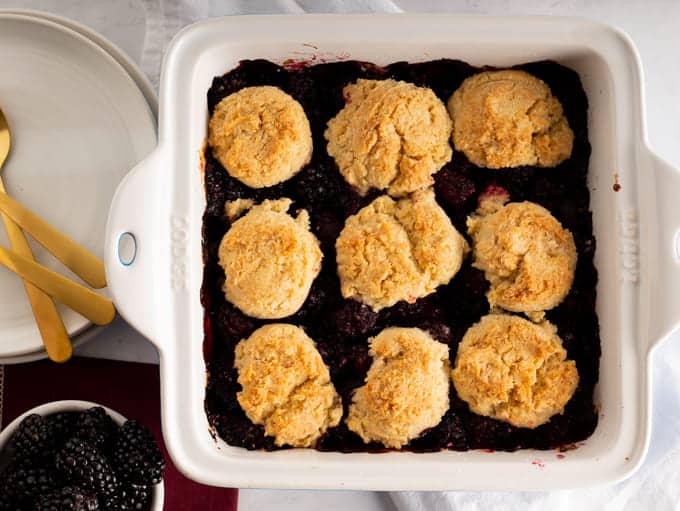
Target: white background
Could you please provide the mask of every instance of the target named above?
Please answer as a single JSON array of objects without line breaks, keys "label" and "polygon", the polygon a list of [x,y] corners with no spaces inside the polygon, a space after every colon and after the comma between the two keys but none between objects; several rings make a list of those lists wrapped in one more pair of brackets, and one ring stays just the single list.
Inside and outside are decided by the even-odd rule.
[{"label": "white background", "polygon": [[[549,1],[526,0],[464,1],[429,0],[373,1],[369,0],[275,1],[248,1],[188,0],[176,2],[161,0],[0,0],[0,8],[31,8],[45,10],[77,20],[96,30],[119,46],[138,62],[156,84],[160,52],[172,35],[183,23],[209,16],[254,12],[307,12],[377,10],[440,11],[502,15],[519,14],[542,14],[582,16],[603,21],[620,27],[630,35],[640,51],[645,72],[648,130],[650,145],[664,158],[680,169],[680,0],[620,1],[559,0]],[[657,350],[654,368],[654,423],[650,453],[645,467],[635,477],[638,484],[618,486],[615,493],[621,495],[641,486],[657,488],[637,499],[634,495],[610,503],[609,509],[680,509],[676,498],[656,500],[654,494],[678,495],[667,487],[678,480],[656,471],[669,454],[667,447],[680,438],[680,389],[677,384],[680,370],[673,367],[675,360],[680,368],[680,336],[676,336]],[[326,511],[388,509],[397,509],[389,495],[366,492],[329,492],[248,490],[240,492],[240,509],[269,509],[302,511],[322,509]],[[157,360],[154,348],[122,321],[101,332],[93,342],[81,349],[81,353],[147,361]],[[500,501],[487,495],[467,495],[448,499],[456,504],[455,509],[492,509]],[[578,501],[581,508],[586,509],[596,505],[585,498],[551,499],[547,501],[565,510]],[[506,498],[503,508],[510,508],[512,502],[523,509],[535,508],[536,498],[526,495]],[[423,500],[408,498],[395,499],[401,510],[416,505]],[[423,499],[438,508],[450,505],[436,497]]]}]

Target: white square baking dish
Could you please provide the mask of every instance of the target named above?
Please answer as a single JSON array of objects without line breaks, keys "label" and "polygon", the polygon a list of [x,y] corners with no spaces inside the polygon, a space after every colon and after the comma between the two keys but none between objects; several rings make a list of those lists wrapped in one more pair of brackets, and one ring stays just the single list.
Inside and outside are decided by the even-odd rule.
[{"label": "white square baking dish", "polygon": [[[617,481],[630,475],[640,464],[648,447],[650,428],[650,356],[653,348],[679,325],[680,309],[674,306],[673,291],[680,288],[680,267],[675,246],[680,217],[680,174],[651,153],[646,142],[641,68],[637,52],[627,36],[607,26],[580,19],[548,17],[501,18],[439,15],[388,15],[306,16],[243,16],[204,21],[181,31],[168,49],[161,80],[159,145],[149,158],[128,174],[114,198],[107,229],[106,264],[109,285],[120,314],[158,346],[161,362],[164,437],[175,463],[186,475],[205,484],[236,487],[337,488],[392,490],[513,489],[561,489]],[[446,57],[464,60],[474,65],[506,66],[551,58],[579,72],[590,102],[589,129],[592,151],[589,182],[597,248],[595,261],[599,274],[597,310],[601,327],[602,354],[595,400],[599,408],[599,423],[594,434],[577,448],[559,456],[555,451],[402,453],[366,454],[325,453],[301,449],[273,452],[252,452],[230,446],[211,436],[204,409],[206,371],[203,356],[203,310],[199,301],[202,276],[201,229],[205,202],[200,169],[207,117],[206,93],[213,79],[250,57],[280,61],[313,57],[326,59],[349,58],[384,64],[400,60],[417,61]],[[613,192],[615,173],[622,190]]]}]

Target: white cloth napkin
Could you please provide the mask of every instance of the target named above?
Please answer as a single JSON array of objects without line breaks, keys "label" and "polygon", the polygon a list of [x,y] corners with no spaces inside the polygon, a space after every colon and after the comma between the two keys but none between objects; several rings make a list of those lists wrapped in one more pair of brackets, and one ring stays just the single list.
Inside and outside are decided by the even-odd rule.
[{"label": "white cloth napkin", "polygon": [[165,49],[172,38],[182,27],[201,19],[220,16],[244,14],[288,14],[350,12],[401,12],[394,2],[387,0],[326,0],[322,1],[306,0],[235,0],[224,2],[213,0],[143,0],[147,16],[147,31],[141,63],[143,69],[157,87],[162,58]]},{"label": "white cloth napkin", "polygon": [[[680,361],[680,344],[677,336],[658,349],[654,360],[653,427],[651,447],[645,463],[638,473],[626,481],[616,485],[595,487],[583,490],[546,492],[391,492],[392,501],[399,511],[441,510],[462,511],[506,509],[539,510],[631,510],[680,510],[680,369],[676,361]],[[226,2],[215,0],[142,0],[146,11],[147,29],[142,59],[142,67],[157,85],[163,51],[176,32],[189,23],[208,17],[227,15],[264,13],[345,12],[399,12],[402,4],[413,10],[434,10],[452,7],[452,3],[434,0],[424,2],[377,0],[290,0],[256,1],[237,0]],[[474,0],[454,4],[461,10],[483,11]],[[616,8],[612,2],[609,9]]]}]

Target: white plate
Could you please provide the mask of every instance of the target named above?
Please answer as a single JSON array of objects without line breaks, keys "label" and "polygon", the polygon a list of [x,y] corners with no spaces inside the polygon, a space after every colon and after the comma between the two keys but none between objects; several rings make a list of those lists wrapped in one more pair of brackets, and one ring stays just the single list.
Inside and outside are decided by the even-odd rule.
[{"label": "white plate", "polygon": [[158,110],[158,98],[155,90],[151,82],[132,59],[120,48],[109,40],[85,25],[68,18],[47,12],[30,9],[0,9],[0,16],[7,14],[15,14],[33,17],[50,21],[70,29],[87,38],[110,54],[127,72],[137,85],[144,96],[154,117],[157,118]]},{"label": "white plate", "polygon": [[[0,17],[6,14],[16,14],[48,20],[71,29],[89,39],[107,52],[125,69],[143,94],[155,119],[157,119],[158,109],[158,98],[154,87],[146,76],[124,51],[110,41],[88,27],[73,20],[47,12],[28,9],[0,9]],[[46,353],[41,344],[37,350],[30,353],[12,357],[0,357],[0,364],[14,364],[25,363],[46,358]],[[95,338],[104,327],[99,327],[95,325],[90,325],[71,338],[74,348],[86,343]],[[154,146],[149,146],[149,153]]]},{"label": "white plate", "polygon": [[[0,103],[12,128],[13,149],[3,171],[8,190],[12,195],[99,256],[103,256],[104,229],[110,202],[117,185],[130,168],[147,154],[156,141],[155,121],[143,94],[127,72],[111,55],[89,39],[58,23],[26,15],[0,14]],[[42,343],[20,280],[4,269],[0,269],[0,357],[16,357],[42,350]],[[90,322],[70,310],[60,307],[67,330],[72,336],[86,328]],[[75,277],[33,242],[37,261],[70,277]],[[3,229],[0,233],[0,244],[7,245],[6,237]]]}]

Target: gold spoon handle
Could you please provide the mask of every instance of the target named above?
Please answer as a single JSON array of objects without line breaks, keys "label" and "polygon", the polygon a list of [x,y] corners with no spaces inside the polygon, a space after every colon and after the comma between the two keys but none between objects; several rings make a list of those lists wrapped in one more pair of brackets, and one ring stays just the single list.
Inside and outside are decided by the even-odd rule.
[{"label": "gold spoon handle", "polygon": [[0,247],[0,263],[16,273],[24,279],[29,281],[60,302],[79,313],[94,323],[100,325],[109,324],[115,317],[115,309],[111,301],[55,272],[37,263],[3,247]]},{"label": "gold spoon handle", "polygon": [[[37,326],[40,332],[48,357],[55,362],[64,362],[70,359],[72,355],[72,346],[63,322],[54,302],[50,297],[29,281],[24,280],[24,286],[35,317]],[[0,213],[12,248],[20,255],[32,259],[33,255],[30,247],[21,229],[9,218]],[[0,190],[4,192],[4,185],[0,179]]]},{"label": "gold spoon handle", "polygon": [[8,216],[65,265],[92,287],[97,288],[107,287],[103,261],[86,249],[59,231],[51,225],[9,196],[0,189],[0,210]]},{"label": "gold spoon handle", "polygon": [[[48,357],[55,362],[64,362],[70,359],[72,355],[72,347],[71,342],[60,315],[52,298],[41,290],[28,280],[24,280],[24,286],[35,317],[37,326],[40,332]],[[32,259],[32,252],[21,229],[5,215],[1,215],[12,247],[18,253]]]}]

